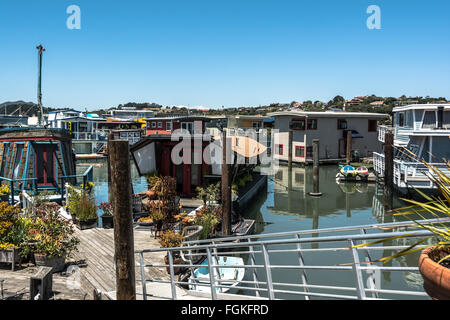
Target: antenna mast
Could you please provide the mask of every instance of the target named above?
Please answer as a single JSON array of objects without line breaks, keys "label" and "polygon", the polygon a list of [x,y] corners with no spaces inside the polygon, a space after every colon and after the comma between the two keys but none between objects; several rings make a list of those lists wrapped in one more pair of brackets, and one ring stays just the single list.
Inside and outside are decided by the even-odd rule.
[{"label": "antenna mast", "polygon": [[40,45],[35,48],[38,49],[38,64],[39,62],[38,71],[38,108],[39,106],[38,115],[38,126],[42,126],[43,111],[42,100],[41,86],[42,68],[42,54],[44,50],[45,52],[45,48],[40,44]]}]

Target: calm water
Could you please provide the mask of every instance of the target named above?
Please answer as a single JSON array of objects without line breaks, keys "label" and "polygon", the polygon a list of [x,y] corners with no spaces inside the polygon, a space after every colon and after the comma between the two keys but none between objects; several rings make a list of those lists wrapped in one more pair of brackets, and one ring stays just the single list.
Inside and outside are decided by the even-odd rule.
[{"label": "calm water", "polygon": [[[323,194],[321,198],[310,197],[307,193],[312,191],[312,168],[293,167],[290,175],[287,166],[281,168],[275,175],[269,176],[267,192],[262,192],[245,214],[245,218],[256,219],[256,234],[267,233],[372,224],[390,222],[394,221],[392,215],[384,213],[383,196],[377,196],[375,184],[362,183],[336,184],[335,177],[338,170],[337,166],[320,166],[320,190]],[[381,272],[379,278],[382,288],[422,291],[422,281],[420,275],[415,272],[402,273],[388,272]],[[314,284],[345,286],[354,286],[354,278],[353,273],[346,271],[308,271],[307,275],[310,282]],[[95,195],[98,204],[107,200],[107,172],[105,163],[94,164]],[[306,262],[313,261],[317,265],[330,265],[330,259],[334,261],[331,265],[350,262],[350,256],[341,253],[337,254],[333,253],[307,253],[303,256]],[[300,283],[300,274],[298,270],[273,270],[273,282],[283,282],[292,281]],[[297,257],[293,254],[281,254],[271,255],[271,263],[280,265],[287,264],[298,264]],[[132,176],[134,192],[139,192],[147,189],[147,183],[144,177],[140,177],[132,162]],[[394,266],[417,266],[418,255],[413,254],[402,258],[387,265]],[[406,205],[398,199],[394,197],[394,208]],[[77,171],[82,172],[90,165],[81,164],[77,166]],[[301,299],[301,296],[280,296],[276,296],[291,299]],[[251,281],[250,273],[247,272],[245,280]],[[319,244],[313,248],[322,248],[325,244]],[[257,256],[257,264],[262,263],[261,259]],[[265,279],[261,269],[261,279]],[[371,258],[380,258],[376,255]],[[354,295],[349,293],[340,293]]]}]

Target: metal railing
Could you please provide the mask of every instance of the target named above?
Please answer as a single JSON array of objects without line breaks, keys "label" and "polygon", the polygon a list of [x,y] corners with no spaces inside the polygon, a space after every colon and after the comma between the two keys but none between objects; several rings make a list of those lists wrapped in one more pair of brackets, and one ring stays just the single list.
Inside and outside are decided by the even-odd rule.
[{"label": "metal railing", "polygon": [[[302,297],[307,300],[313,298],[338,299],[382,299],[386,297],[427,297],[423,291],[405,290],[398,288],[381,288],[380,272],[418,272],[418,267],[375,265],[372,261],[387,251],[405,249],[410,245],[411,238],[429,236],[430,232],[421,230],[405,231],[408,227],[414,226],[413,222],[397,222],[391,223],[264,234],[203,240],[184,242],[182,247],[174,248],[164,248],[135,251],[139,258],[141,292],[145,301],[148,297],[147,284],[170,286],[171,295],[159,298],[179,299],[180,286],[189,286],[186,282],[175,279],[175,268],[183,268],[190,273],[191,282],[189,289],[183,292],[191,297],[199,296],[214,299],[287,299]],[[363,242],[385,239],[403,234],[404,238],[398,239],[394,243],[357,248],[352,247]],[[227,268],[243,269],[247,272],[243,279],[223,279],[220,272]],[[170,280],[148,277],[146,269],[168,267]],[[167,253],[168,264],[146,263],[145,255]],[[238,256],[243,258],[243,265],[219,265],[218,260],[224,256]],[[196,278],[194,271],[199,267],[208,269],[207,278]],[[342,284],[340,273],[346,273],[353,285]],[[421,223],[450,223],[450,218],[424,221]],[[182,264],[173,262],[178,255],[183,259]],[[201,264],[199,258],[206,258],[208,264]],[[328,283],[322,274],[328,273]],[[329,276],[338,272],[339,276],[335,278]],[[238,296],[231,291],[239,291]],[[201,292],[200,287],[208,288]]]},{"label": "metal railing", "polygon": [[15,203],[14,194],[15,196],[15,191],[20,191],[24,189],[28,189],[23,185],[16,188],[15,189],[15,184],[18,182],[23,182],[32,181],[32,188],[28,190],[32,190],[35,194],[37,189],[37,183],[36,185],[37,178],[20,178],[13,179],[4,177],[0,177],[0,184],[4,184],[9,186],[10,190],[10,192],[8,196],[8,201],[10,205],[14,205]]},{"label": "metal railing", "polygon": [[385,133],[389,131],[393,132],[394,130],[394,128],[392,126],[380,125],[378,127],[378,140],[383,143],[385,142]]},{"label": "metal railing", "polygon": [[[93,180],[93,167],[91,164],[85,171],[83,174],[73,175],[63,176],[59,177],[60,182],[59,187],[59,192],[61,196],[61,199],[65,199],[64,198],[67,192],[67,189],[66,184],[71,184],[77,186],[82,185],[84,188],[87,184],[87,182],[92,182]],[[82,178],[82,183],[78,182],[78,178]]]}]

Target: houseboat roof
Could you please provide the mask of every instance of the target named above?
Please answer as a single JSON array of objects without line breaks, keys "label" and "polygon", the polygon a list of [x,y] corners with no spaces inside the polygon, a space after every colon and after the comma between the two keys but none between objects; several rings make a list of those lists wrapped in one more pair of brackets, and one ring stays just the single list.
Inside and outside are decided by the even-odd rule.
[{"label": "houseboat roof", "polygon": [[10,128],[0,129],[0,139],[5,139],[12,138],[16,140],[20,140],[21,139],[25,140],[29,140],[37,138],[48,138],[67,139],[71,139],[72,135],[70,131],[64,129],[56,128],[29,127],[22,127],[18,128]]},{"label": "houseboat roof", "polygon": [[450,109],[450,104],[413,104],[409,105],[396,107],[393,108],[393,112],[418,109],[425,110],[434,110],[441,106],[445,108],[443,109]]},{"label": "houseboat roof", "polygon": [[374,113],[350,112],[336,111],[314,112],[296,111],[282,111],[270,113],[267,115],[276,117],[279,116],[298,116],[308,118],[308,117],[319,118],[361,118],[384,119],[388,119],[389,115],[386,114]]},{"label": "houseboat roof", "polygon": [[229,118],[233,118],[247,120],[262,120],[271,118],[269,116],[257,115],[241,115],[237,114],[239,115],[230,115],[226,117]]},{"label": "houseboat roof", "polygon": [[187,120],[210,120],[210,118],[205,116],[172,116],[168,117],[158,117],[146,118],[143,120],[147,121],[164,120]]}]

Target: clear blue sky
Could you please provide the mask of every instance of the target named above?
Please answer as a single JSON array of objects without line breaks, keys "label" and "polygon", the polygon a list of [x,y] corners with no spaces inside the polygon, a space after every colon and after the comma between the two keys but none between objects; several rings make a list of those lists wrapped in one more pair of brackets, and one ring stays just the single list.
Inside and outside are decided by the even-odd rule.
[{"label": "clear blue sky", "polygon": [[[264,1],[260,0],[155,1],[53,0],[27,1],[16,0],[0,2],[0,102],[17,100],[36,101],[37,65],[37,44],[42,43],[47,50],[44,54],[43,103],[49,107],[71,107],[77,109],[105,108],[128,102],[155,102],[165,105],[200,105],[212,107],[251,106],[276,102],[303,101],[309,99],[327,101],[338,94],[348,98],[356,95],[373,94],[388,96],[413,95],[450,97],[450,1],[362,0],[327,1],[323,0]],[[76,3],[81,9],[81,30],[68,30],[66,7]],[[366,8],[373,3],[381,8],[381,30],[368,30]]]}]

